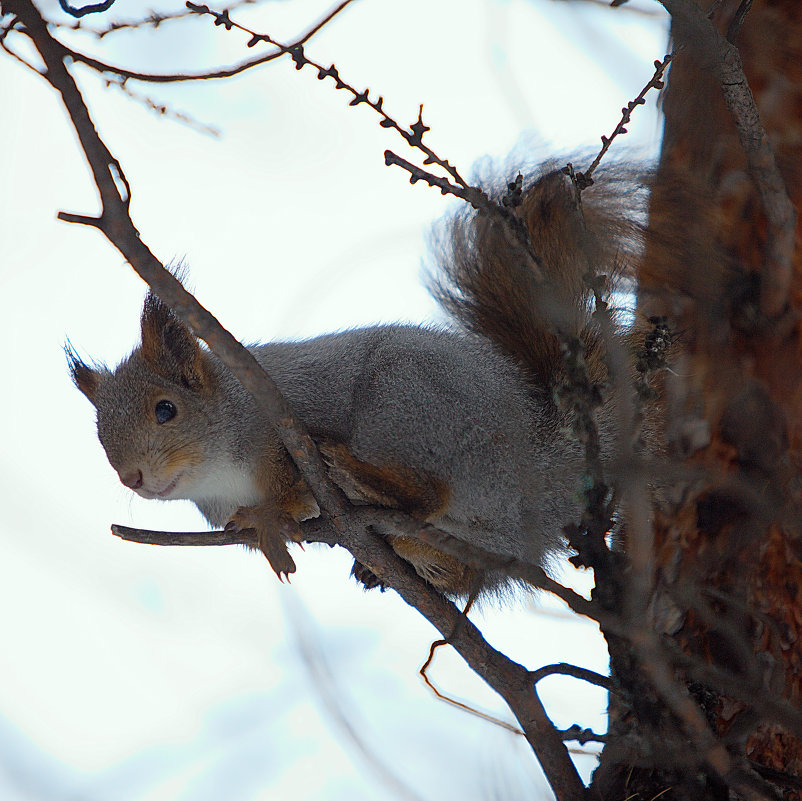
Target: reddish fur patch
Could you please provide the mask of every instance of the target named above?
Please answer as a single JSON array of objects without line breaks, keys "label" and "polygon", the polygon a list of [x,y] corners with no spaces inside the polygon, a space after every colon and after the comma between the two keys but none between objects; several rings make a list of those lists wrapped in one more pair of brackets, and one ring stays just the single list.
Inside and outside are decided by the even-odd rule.
[{"label": "reddish fur patch", "polygon": [[356,458],[345,445],[338,443],[328,443],[323,448],[326,459],[336,468],[346,473],[360,488],[365,490],[366,499],[381,505],[393,508],[399,508],[419,518],[427,519],[435,516],[446,508],[450,499],[449,488],[441,481],[420,471],[414,471],[401,465],[375,465]]},{"label": "reddish fur patch", "polygon": [[[447,508],[451,493],[445,483],[425,473],[397,465],[376,465],[357,459],[344,444],[327,442],[320,447],[324,457],[332,468],[334,478],[348,484],[350,490],[360,495],[363,501],[392,508],[399,508],[414,516],[425,520],[435,517]],[[473,591],[476,573],[456,558],[412,537],[402,536],[390,536],[388,541],[397,554],[413,565],[418,573],[434,586],[442,591],[458,595],[466,595]]]},{"label": "reddish fur patch", "polygon": [[429,545],[410,537],[399,536],[390,538],[390,544],[396,553],[415,567],[418,572],[434,586],[443,591],[456,595],[469,595],[475,588],[476,572],[453,556],[440,551]]},{"label": "reddish fur patch", "polygon": [[256,479],[266,503],[273,504],[282,514],[298,522],[318,515],[319,511],[313,495],[304,479],[298,477],[297,470],[274,433],[262,453],[259,463]]}]

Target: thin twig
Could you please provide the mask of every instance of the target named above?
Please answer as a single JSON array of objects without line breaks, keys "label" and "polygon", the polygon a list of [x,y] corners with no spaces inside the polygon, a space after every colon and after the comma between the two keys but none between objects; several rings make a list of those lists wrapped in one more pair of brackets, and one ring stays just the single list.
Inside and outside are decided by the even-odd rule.
[{"label": "thin twig", "polygon": [[662,61],[654,60],[655,72],[649,81],[635,98],[622,108],[622,117],[609,137],[601,136],[602,148],[593,161],[585,171],[576,173],[577,186],[582,190],[593,184],[592,174],[599,165],[604,156],[617,136],[627,133],[626,125],[630,122],[632,112],[637,106],[645,104],[645,96],[652,89],[662,89],[664,85],[662,78],[665,71],[674,57],[674,52],[666,55]]},{"label": "thin twig", "polygon": [[499,207],[486,194],[476,187],[451,184],[447,179],[433,174],[402,158],[390,150],[384,150],[385,166],[398,166],[410,173],[409,184],[414,184],[419,181],[423,181],[432,187],[438,188],[443,195],[449,194],[464,200],[477,209],[485,211],[496,211]]},{"label": "thin twig", "polygon": [[428,670],[432,663],[437,649],[450,644],[449,640],[441,639],[433,642],[430,647],[428,657],[418,672],[427,686],[438,699],[461,710],[517,735],[524,736],[524,732],[518,727],[508,723],[497,717],[481,711],[441,692],[429,677]]},{"label": "thin twig", "polygon": [[746,17],[752,5],[753,0],[742,0],[729,26],[726,34],[726,38],[729,43],[734,45],[737,39]]},{"label": "thin twig", "polygon": [[259,33],[231,19],[227,11],[218,12],[205,5],[196,4],[187,0],[186,5],[190,10],[213,17],[216,25],[222,26],[227,30],[237,29],[249,35],[248,48],[264,42],[276,47],[283,53],[291,57],[298,71],[309,65],[317,71],[319,80],[332,78],[336,89],[345,91],[353,96],[350,105],[366,104],[380,117],[380,127],[393,129],[411,146],[418,149],[426,155],[426,164],[436,164],[444,169],[459,186],[468,189],[469,185],[461,176],[457,169],[445,159],[439,156],[423,142],[423,135],[430,130],[423,122],[421,104],[417,120],[407,128],[402,126],[383,110],[383,97],[379,96],[376,100],[370,98],[368,89],[359,92],[355,87],[343,80],[334,64],[327,67],[307,57],[302,45],[289,46],[276,41],[267,34]]},{"label": "thin twig", "polygon": [[213,126],[199,122],[184,112],[176,111],[165,104],[132,90],[128,84],[128,80],[117,75],[112,77],[105,77],[105,85],[109,87],[113,86],[131,99],[145,106],[160,116],[177,121],[201,133],[216,137],[220,135],[220,129]]}]

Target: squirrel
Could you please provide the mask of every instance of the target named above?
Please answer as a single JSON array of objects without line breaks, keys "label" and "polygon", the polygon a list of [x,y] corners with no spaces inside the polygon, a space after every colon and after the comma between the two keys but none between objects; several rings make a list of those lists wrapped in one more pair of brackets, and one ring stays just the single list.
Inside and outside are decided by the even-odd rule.
[{"label": "squirrel", "polygon": [[[401,509],[478,548],[545,567],[564,547],[561,528],[581,515],[584,447],[571,431],[573,413],[558,402],[557,391],[566,374],[560,335],[580,337],[591,381],[605,381],[605,345],[592,317],[594,296],[587,276],[615,272],[637,249],[637,228],[624,187],[601,181],[579,196],[569,177],[556,169],[524,184],[519,177],[498,199],[503,215],[471,210],[451,220],[447,235],[439,239],[439,265],[430,279],[431,290],[456,324],[452,327],[381,325],[325,335],[304,341],[257,344],[248,348],[277,385],[318,445],[332,478],[352,501]],[[141,315],[141,344],[114,370],[84,362],[68,348],[72,381],[96,408],[99,440],[122,483],[145,499],[191,499],[210,524],[234,530],[254,529],[261,549],[280,578],[296,570],[286,542],[303,540],[300,522],[320,513],[313,496],[255,401],[214,354],[204,348],[166,304],[149,293]],[[392,548],[438,590],[457,597],[503,584],[505,577],[491,570],[480,571],[416,539],[385,532]],[[596,410],[603,458],[611,460],[615,446],[613,399]],[[378,583],[369,570],[355,562],[353,573],[367,588]]]}]

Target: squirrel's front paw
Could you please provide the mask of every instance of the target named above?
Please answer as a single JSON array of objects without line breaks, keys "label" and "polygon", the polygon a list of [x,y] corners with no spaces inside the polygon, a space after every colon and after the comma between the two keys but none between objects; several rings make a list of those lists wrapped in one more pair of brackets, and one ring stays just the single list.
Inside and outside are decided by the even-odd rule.
[{"label": "squirrel's front paw", "polygon": [[296,572],[296,566],[288,551],[286,543],[289,540],[300,542],[302,538],[299,524],[294,519],[272,507],[240,507],[226,526],[226,531],[237,531],[252,530],[256,532],[258,545],[282,583],[284,576]]}]

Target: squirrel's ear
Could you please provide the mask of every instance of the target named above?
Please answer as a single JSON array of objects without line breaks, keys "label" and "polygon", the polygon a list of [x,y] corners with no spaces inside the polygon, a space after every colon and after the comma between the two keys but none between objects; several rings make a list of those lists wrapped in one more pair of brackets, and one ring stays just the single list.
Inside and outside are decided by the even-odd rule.
[{"label": "squirrel's ear", "polygon": [[101,371],[88,365],[79,357],[69,341],[63,346],[67,357],[70,372],[75,385],[95,406],[96,400],[97,390],[102,377]]},{"label": "squirrel's ear", "polygon": [[146,297],[141,318],[141,357],[153,370],[163,377],[196,391],[203,392],[211,390],[212,378],[208,368],[208,359],[195,337],[167,305],[151,292]]}]

